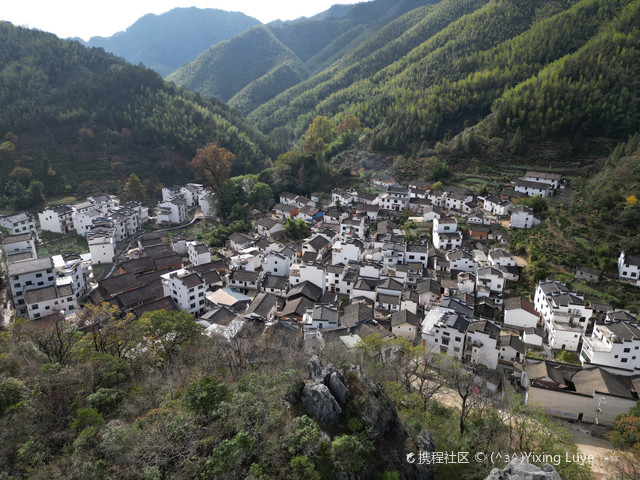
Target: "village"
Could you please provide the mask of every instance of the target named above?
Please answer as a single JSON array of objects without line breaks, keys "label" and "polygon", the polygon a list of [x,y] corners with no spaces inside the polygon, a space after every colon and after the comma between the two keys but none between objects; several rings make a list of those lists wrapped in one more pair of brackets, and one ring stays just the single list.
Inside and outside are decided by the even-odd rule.
[{"label": "village", "polygon": [[[182,310],[194,315],[206,335],[217,335],[239,343],[273,335],[312,354],[336,347],[351,350],[372,334],[382,339],[403,338],[432,352],[451,356],[470,365],[483,365],[488,371],[483,389],[519,388],[527,401],[560,418],[612,426],[615,417],[635,405],[640,389],[640,330],[635,316],[569,290],[566,283],[552,279],[539,280],[529,299],[515,290],[527,261],[509,252],[504,232],[533,228],[541,222],[532,209],[517,200],[529,196],[551,198],[568,186],[560,174],[530,171],[500,192],[480,197],[457,185],[437,189],[422,180],[400,184],[390,175],[374,175],[368,188],[361,191],[334,189],[330,194],[312,193],[307,197],[284,191],[268,216],[256,214],[251,233],[231,233],[224,248],[214,250],[188,233],[187,227],[202,219],[215,217],[215,194],[197,183],[163,189],[153,217],[140,202],[121,203],[114,195],[93,196],[78,204],[46,207],[36,218],[27,213],[0,217],[3,230],[2,248],[15,316],[40,321],[55,313],[73,322],[82,305],[108,303],[137,316],[156,310]],[[88,243],[88,253],[37,257],[41,232],[80,236]],[[619,252],[618,280],[640,286],[640,259]],[[301,221],[311,234],[301,241],[291,241],[286,234],[287,224]],[[560,352],[574,352],[582,365],[564,363],[555,357]],[[596,282],[601,272],[584,267],[575,273]],[[94,266],[109,267],[101,279],[94,278]]]}]

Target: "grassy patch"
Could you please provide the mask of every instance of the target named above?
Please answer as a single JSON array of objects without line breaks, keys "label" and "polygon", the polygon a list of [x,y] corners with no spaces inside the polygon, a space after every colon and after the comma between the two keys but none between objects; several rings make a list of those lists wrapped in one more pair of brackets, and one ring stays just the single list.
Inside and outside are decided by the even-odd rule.
[{"label": "grassy patch", "polygon": [[42,232],[41,237],[40,237],[43,243],[37,246],[37,253],[38,257],[45,257],[54,255],[77,254],[81,254],[88,253],[89,251],[87,240],[83,237],[74,235],[72,236],[66,236],[49,232]]}]

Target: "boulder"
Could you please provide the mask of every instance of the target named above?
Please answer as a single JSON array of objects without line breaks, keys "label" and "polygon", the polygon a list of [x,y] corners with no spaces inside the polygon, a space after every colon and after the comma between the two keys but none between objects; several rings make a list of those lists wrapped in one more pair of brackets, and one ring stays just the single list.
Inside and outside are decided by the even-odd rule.
[{"label": "boulder", "polygon": [[342,412],[342,408],[336,400],[326,385],[321,383],[315,383],[317,384],[305,385],[302,395],[302,402],[307,411],[308,415],[314,420],[320,423],[335,425],[339,423]]},{"label": "boulder", "polygon": [[552,465],[545,464],[542,469],[534,465],[529,463],[522,458],[513,458],[504,469],[500,469],[496,468],[492,470],[486,480],[563,480],[556,471]]}]

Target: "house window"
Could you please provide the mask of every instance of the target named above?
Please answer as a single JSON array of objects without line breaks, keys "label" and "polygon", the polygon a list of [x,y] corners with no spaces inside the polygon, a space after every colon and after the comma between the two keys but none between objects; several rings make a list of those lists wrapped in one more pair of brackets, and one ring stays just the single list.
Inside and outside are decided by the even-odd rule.
[{"label": "house window", "polygon": [[627,363],[628,359],[627,358],[623,358],[622,360],[621,358],[621,363]]},{"label": "house window", "polygon": [[623,352],[625,353],[629,353],[631,349],[629,348],[624,348]]}]

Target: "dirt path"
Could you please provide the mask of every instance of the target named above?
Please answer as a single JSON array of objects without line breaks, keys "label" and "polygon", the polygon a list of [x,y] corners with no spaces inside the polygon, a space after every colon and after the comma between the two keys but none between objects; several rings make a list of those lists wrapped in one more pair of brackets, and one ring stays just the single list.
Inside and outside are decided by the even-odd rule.
[{"label": "dirt path", "polygon": [[616,452],[610,441],[601,438],[595,437],[586,432],[589,430],[589,426],[581,424],[571,424],[564,422],[561,424],[573,434],[574,440],[580,454],[593,456],[594,461],[591,465],[594,480],[602,480],[610,478],[611,468],[609,461]]}]

